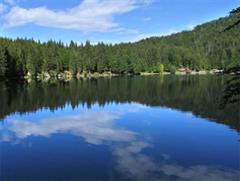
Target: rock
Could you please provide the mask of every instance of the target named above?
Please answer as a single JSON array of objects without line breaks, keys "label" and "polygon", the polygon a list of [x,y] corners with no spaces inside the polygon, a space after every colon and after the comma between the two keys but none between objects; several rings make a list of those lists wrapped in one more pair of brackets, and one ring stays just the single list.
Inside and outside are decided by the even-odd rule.
[{"label": "rock", "polygon": [[51,77],[49,73],[48,72],[44,72],[42,73],[43,79],[44,81],[48,81]]}]

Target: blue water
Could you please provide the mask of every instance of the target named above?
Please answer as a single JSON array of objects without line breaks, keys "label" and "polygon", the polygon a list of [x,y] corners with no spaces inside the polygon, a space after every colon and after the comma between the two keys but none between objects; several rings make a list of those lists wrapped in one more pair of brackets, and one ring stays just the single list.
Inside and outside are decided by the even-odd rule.
[{"label": "blue water", "polygon": [[42,108],[36,111],[23,114],[15,113],[9,114],[0,125],[1,179],[5,181],[16,180],[105,180],[137,180],[150,181],[155,180],[208,181],[239,181],[239,134],[237,130],[231,128],[227,125],[217,123],[208,119],[196,116],[190,112],[159,106],[150,106],[132,101],[127,103],[110,102],[101,107],[97,102],[89,108],[80,104],[74,108],[69,104],[50,112],[49,108]]}]

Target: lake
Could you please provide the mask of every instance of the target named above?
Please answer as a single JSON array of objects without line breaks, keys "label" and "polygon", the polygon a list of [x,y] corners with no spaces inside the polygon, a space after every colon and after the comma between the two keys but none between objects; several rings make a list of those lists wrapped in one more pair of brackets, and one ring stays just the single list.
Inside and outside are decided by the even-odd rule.
[{"label": "lake", "polygon": [[29,180],[33,181],[38,180],[95,180],[130,180],[153,181],[158,180],[175,181],[235,181],[239,180],[240,170],[239,140],[240,124],[239,101],[231,101],[226,89],[230,76],[199,75],[185,76],[170,76],[133,76],[105,78],[86,80],[74,80],[70,82],[32,82],[28,83],[6,82],[0,82],[0,162],[0,180],[6,181]]}]

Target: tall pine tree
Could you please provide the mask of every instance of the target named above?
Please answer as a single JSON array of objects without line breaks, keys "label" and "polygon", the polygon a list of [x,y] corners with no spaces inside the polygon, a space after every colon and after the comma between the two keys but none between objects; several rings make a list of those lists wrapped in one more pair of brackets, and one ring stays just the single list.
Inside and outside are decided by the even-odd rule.
[{"label": "tall pine tree", "polygon": [[0,48],[0,77],[4,76],[7,68],[6,69],[7,64],[7,60],[6,53],[5,47],[4,49],[1,45]]}]

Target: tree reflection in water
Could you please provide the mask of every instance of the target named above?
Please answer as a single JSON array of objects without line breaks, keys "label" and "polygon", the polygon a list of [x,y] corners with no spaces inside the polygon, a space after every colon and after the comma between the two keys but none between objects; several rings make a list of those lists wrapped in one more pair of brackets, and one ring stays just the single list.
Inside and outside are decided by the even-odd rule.
[{"label": "tree reflection in water", "polygon": [[165,76],[161,77],[157,76],[147,77],[135,76],[133,77],[126,77],[104,78],[77,81],[77,79],[67,83],[59,82],[51,83],[41,83],[37,82],[25,83],[0,83],[0,103],[1,107],[0,112],[0,119],[4,119],[8,115],[15,113],[23,114],[36,111],[43,108],[48,108],[53,111],[60,107],[64,107],[68,103],[74,108],[80,105],[84,105],[90,108],[93,104],[98,103],[101,107],[113,102],[118,103],[137,102],[145,105],[167,107],[193,113],[195,115],[228,125],[236,130],[240,130],[240,127],[238,123],[240,119],[239,112],[239,77],[232,77],[230,81],[228,76]]},{"label": "tree reflection in water", "polygon": [[227,80],[225,88],[223,100],[222,107],[225,107],[227,104],[232,103],[239,103],[240,101],[240,66],[236,66],[238,67],[229,68],[231,69],[226,70],[226,73],[230,74],[234,74]]}]

